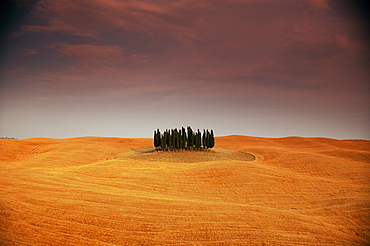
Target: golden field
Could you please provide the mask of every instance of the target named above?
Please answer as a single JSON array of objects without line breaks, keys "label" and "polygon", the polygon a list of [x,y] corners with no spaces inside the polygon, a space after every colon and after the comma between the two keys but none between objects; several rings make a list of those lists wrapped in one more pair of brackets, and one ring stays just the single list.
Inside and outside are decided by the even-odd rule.
[{"label": "golden field", "polygon": [[0,245],[370,245],[370,141],[291,137],[276,139],[236,136],[216,137],[216,149],[205,152],[150,152],[145,149],[152,147],[153,139],[96,138],[52,139],[0,139]]}]

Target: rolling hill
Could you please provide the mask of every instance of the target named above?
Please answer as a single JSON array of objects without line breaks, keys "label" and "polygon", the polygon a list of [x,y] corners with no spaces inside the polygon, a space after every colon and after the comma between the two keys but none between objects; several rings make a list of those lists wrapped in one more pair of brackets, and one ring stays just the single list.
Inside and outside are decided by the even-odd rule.
[{"label": "rolling hill", "polygon": [[66,139],[0,139],[0,245],[6,245],[370,245],[370,142],[362,140],[339,140],[323,138],[309,138],[293,137],[274,139],[239,136],[216,137],[216,149],[206,152],[154,152],[148,149],[152,146],[153,139],[98,138],[94,137]]}]

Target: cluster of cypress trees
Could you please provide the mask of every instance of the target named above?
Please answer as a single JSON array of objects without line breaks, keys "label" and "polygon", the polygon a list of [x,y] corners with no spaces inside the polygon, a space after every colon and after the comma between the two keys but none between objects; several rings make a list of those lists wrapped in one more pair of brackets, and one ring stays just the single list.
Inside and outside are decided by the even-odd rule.
[{"label": "cluster of cypress trees", "polygon": [[213,148],[215,143],[213,130],[209,131],[210,130],[203,130],[203,136],[199,129],[195,132],[188,126],[186,131],[184,127],[180,129],[174,128],[176,129],[167,129],[162,133],[157,129],[154,133],[154,145],[157,149],[162,151],[167,150],[201,150],[206,149]]}]

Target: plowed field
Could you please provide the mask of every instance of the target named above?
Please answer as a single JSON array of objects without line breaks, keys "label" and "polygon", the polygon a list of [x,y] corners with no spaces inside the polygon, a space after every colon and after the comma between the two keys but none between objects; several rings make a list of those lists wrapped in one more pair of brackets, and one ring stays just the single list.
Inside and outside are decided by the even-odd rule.
[{"label": "plowed field", "polygon": [[154,152],[148,148],[152,147],[152,139],[97,138],[0,140],[0,245],[370,245],[370,142],[358,140],[339,140],[320,138],[304,138],[294,137],[275,139],[234,136],[216,138],[216,148],[209,151]]}]

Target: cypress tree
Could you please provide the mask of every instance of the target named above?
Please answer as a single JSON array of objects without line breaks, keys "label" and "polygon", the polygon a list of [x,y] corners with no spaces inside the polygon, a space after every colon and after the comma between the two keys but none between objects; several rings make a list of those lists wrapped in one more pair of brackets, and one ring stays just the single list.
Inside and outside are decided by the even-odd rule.
[{"label": "cypress tree", "polygon": [[160,132],[158,128],[157,131],[154,131],[154,145],[156,148],[160,147],[161,144],[160,139]]},{"label": "cypress tree", "polygon": [[199,151],[201,144],[201,134],[198,128],[196,135],[196,149],[198,149]]},{"label": "cypress tree", "polygon": [[174,150],[175,148],[175,134],[174,129],[171,129],[171,150]]},{"label": "cypress tree", "polygon": [[202,144],[202,135],[201,131],[198,130],[199,145],[199,150],[201,150]]},{"label": "cypress tree", "polygon": [[193,136],[193,132],[190,126],[187,127],[188,135],[188,140],[187,142],[189,149],[193,147],[194,145]]},{"label": "cypress tree", "polygon": [[170,145],[171,141],[171,137],[170,132],[167,128],[166,130],[167,140],[166,146],[167,144],[167,149],[169,149],[171,144]]},{"label": "cypress tree", "polygon": [[164,135],[163,138],[164,136],[165,149],[169,148],[168,147],[169,139],[167,138],[169,138],[168,134],[167,129],[166,130],[163,135]]},{"label": "cypress tree", "polygon": [[161,146],[162,152],[165,148],[165,142],[164,135],[162,135],[160,139]]},{"label": "cypress tree", "polygon": [[155,148],[156,146],[157,148],[157,140],[156,135],[156,131],[154,131],[154,144],[153,142]]},{"label": "cypress tree", "polygon": [[203,129],[202,144],[202,145],[205,150],[206,146],[206,134],[204,129]]},{"label": "cypress tree", "polygon": [[207,128],[205,139],[205,145],[207,146],[205,146],[208,150],[209,146],[209,140],[210,134]]},{"label": "cypress tree", "polygon": [[211,130],[210,139],[209,148],[213,148],[215,143],[213,130]]},{"label": "cypress tree", "polygon": [[197,144],[197,132],[195,131],[194,130],[192,139],[194,148],[196,148]]},{"label": "cypress tree", "polygon": [[176,149],[176,142],[177,138],[176,140],[176,135],[175,131],[177,130],[173,129],[173,141],[172,148],[175,149]]},{"label": "cypress tree", "polygon": [[180,150],[182,147],[182,141],[181,132],[179,129],[177,134],[178,136],[178,149]]},{"label": "cypress tree", "polygon": [[197,144],[198,146],[197,141],[198,143],[197,139],[198,141],[197,135],[197,131],[196,133],[195,131],[193,140],[194,144],[194,148],[197,149]]},{"label": "cypress tree", "polygon": [[157,138],[157,142],[158,148],[161,144],[161,134],[159,129],[157,129],[157,136],[156,134]]},{"label": "cypress tree", "polygon": [[184,127],[182,127],[181,136],[181,148],[184,150],[186,147],[186,132]]},{"label": "cypress tree", "polygon": [[176,127],[173,131],[173,148],[176,149],[177,149],[177,131]]},{"label": "cypress tree", "polygon": [[200,150],[201,144],[201,134],[198,129],[197,134],[197,146],[196,146],[198,150]]}]

